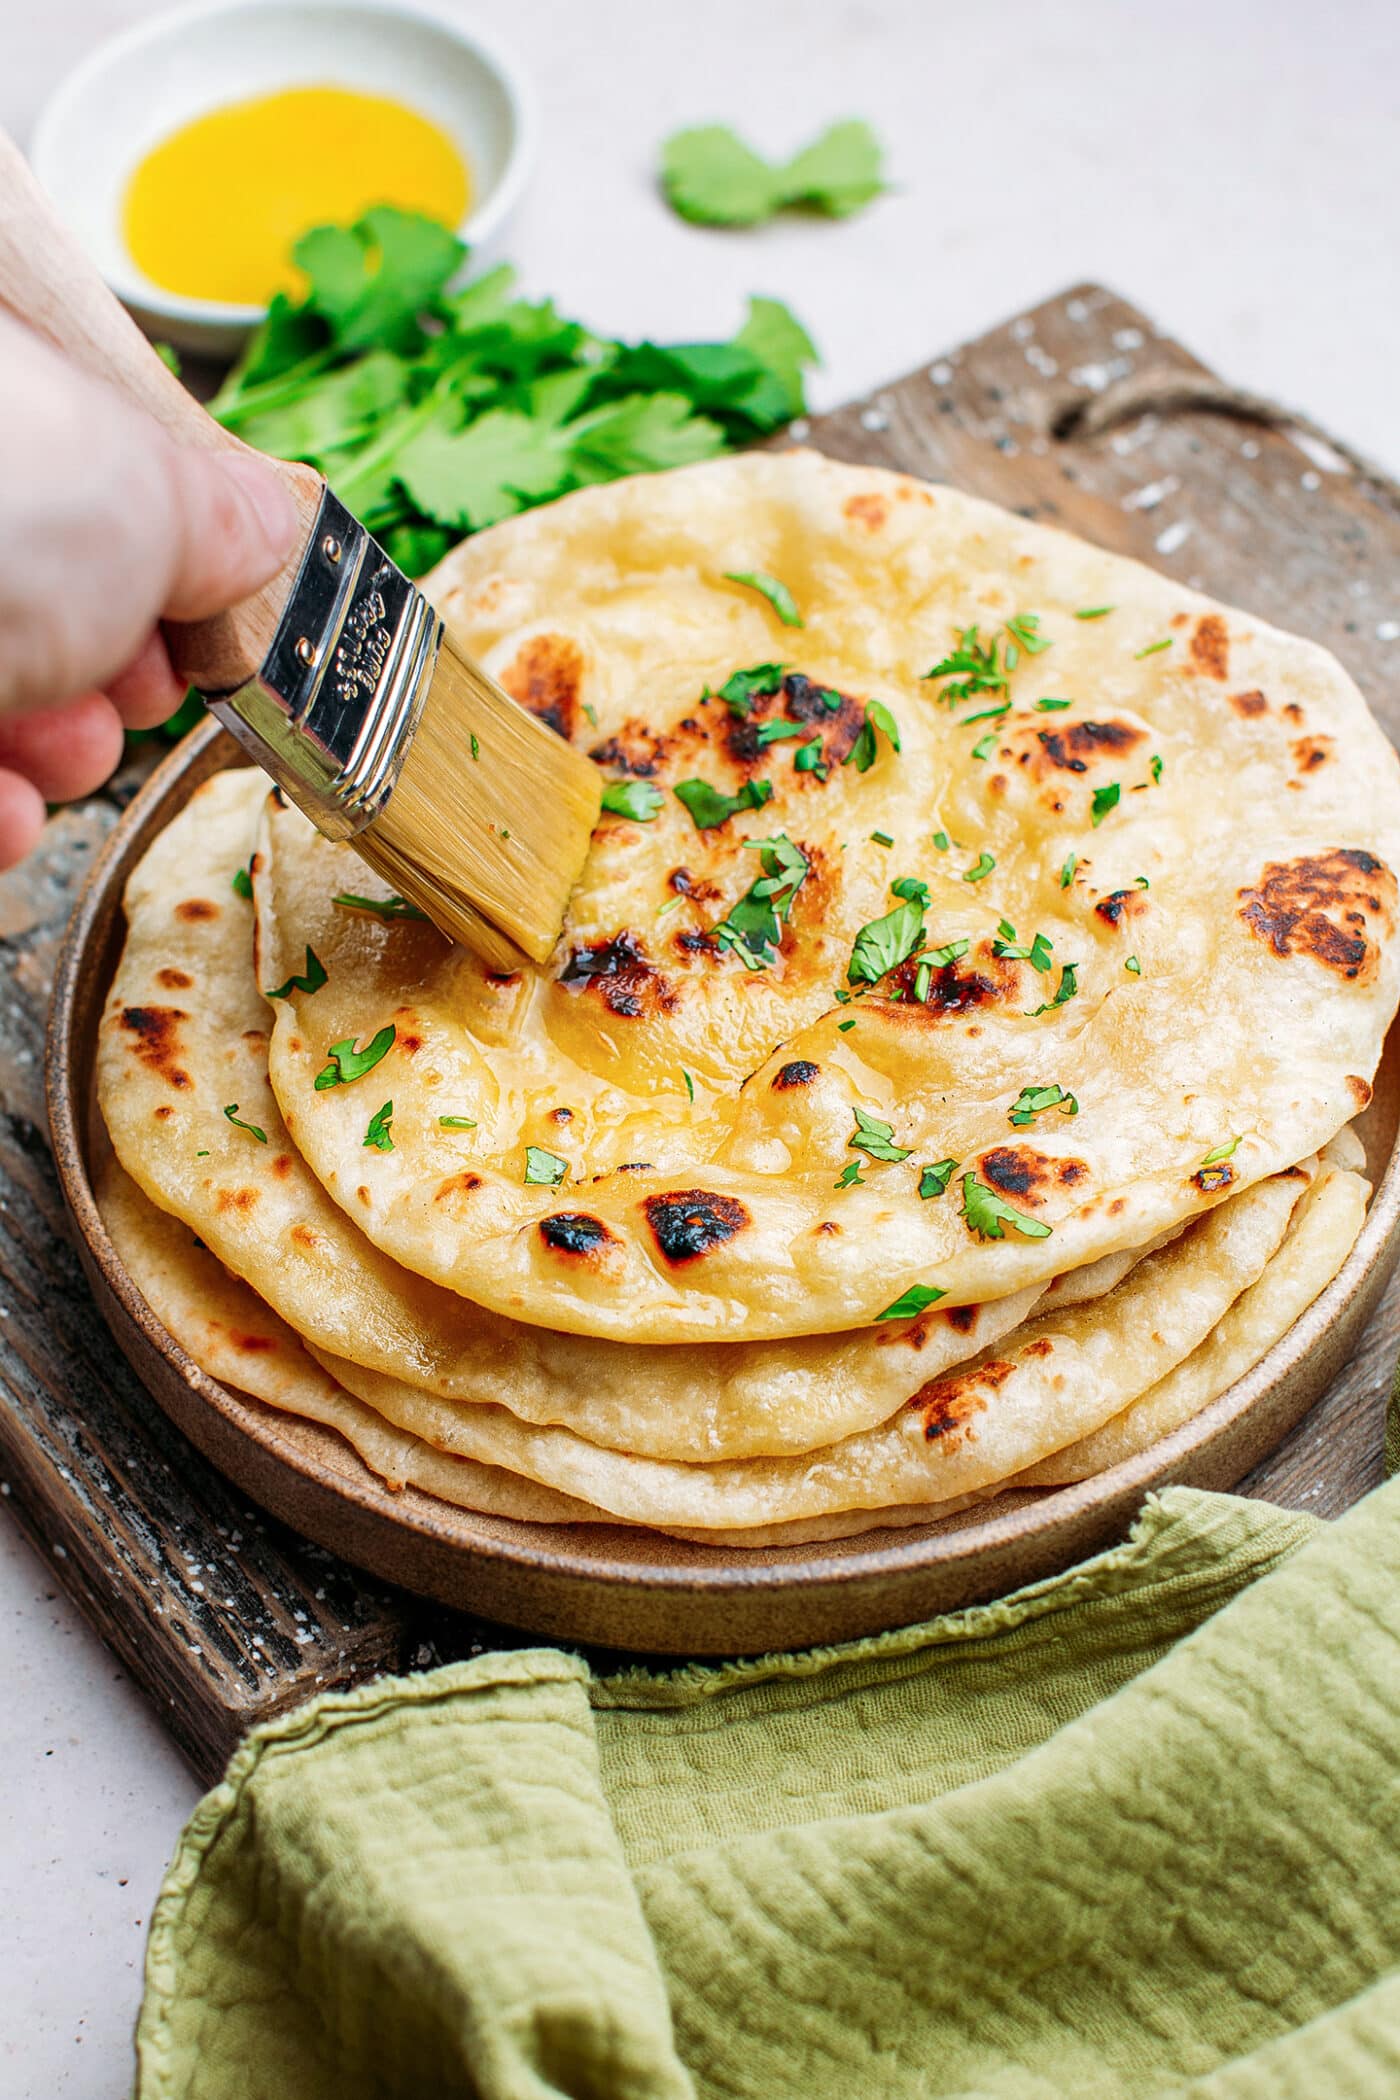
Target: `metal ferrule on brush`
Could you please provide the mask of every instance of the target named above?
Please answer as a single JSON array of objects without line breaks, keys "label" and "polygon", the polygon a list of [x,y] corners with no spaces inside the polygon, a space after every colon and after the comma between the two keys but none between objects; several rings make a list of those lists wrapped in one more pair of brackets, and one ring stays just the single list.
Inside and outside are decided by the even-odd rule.
[{"label": "metal ferrule on brush", "polygon": [[326,836],[342,841],[360,832],[380,814],[398,778],[429,687],[441,642],[442,624],[435,611],[328,489],[275,636],[256,677],[230,696],[207,696],[211,711]]}]

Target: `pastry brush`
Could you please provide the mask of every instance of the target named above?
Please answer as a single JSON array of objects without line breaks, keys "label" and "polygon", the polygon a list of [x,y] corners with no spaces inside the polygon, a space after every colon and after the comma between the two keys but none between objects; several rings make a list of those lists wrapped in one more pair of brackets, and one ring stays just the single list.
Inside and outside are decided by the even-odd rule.
[{"label": "pastry brush", "polygon": [[[171,662],[243,747],[328,838],[347,842],[405,899],[498,970],[548,958],[599,815],[601,780],[592,764],[518,705],[454,643],[430,603],[309,467],[273,461],[295,499],[302,529],[298,547],[283,572],[250,600],[217,617],[164,628]],[[245,450],[197,404],[138,330],[40,191],[17,149],[0,132],[0,304],[88,371],[117,388],[186,446]]]}]

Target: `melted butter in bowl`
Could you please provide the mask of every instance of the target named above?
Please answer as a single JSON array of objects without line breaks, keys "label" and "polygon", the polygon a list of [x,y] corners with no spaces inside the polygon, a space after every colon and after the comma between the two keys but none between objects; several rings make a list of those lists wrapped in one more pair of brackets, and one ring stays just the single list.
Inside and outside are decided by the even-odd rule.
[{"label": "melted butter in bowl", "polygon": [[123,202],[122,231],[133,263],[151,283],[188,299],[262,305],[277,291],[297,292],[299,275],[290,259],[293,243],[311,226],[350,221],[378,203],[420,213],[455,229],[470,209],[471,179],[463,155],[443,128],[397,99],[326,85],[306,85],[228,103],[182,125],[145,155],[130,177]]}]

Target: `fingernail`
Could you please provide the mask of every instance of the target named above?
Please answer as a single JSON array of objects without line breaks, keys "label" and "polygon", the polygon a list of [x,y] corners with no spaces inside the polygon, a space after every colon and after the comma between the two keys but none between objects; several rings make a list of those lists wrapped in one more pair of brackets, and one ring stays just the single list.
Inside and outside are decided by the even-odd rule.
[{"label": "fingernail", "polygon": [[292,496],[276,470],[253,453],[237,453],[222,458],[221,466],[238,484],[255,514],[261,532],[271,551],[282,557],[291,552],[300,531],[299,517]]}]

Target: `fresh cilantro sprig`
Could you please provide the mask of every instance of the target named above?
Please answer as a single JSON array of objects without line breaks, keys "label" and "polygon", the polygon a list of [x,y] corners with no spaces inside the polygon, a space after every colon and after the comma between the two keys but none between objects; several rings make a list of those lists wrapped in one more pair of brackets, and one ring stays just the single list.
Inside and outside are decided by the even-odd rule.
[{"label": "fresh cilantro sprig", "polygon": [[270,1000],[286,1000],[295,990],[307,994],[314,994],[328,982],[328,974],[313,948],[307,943],[305,950],[305,963],[303,973],[290,975],[284,983],[278,987],[265,992],[264,996]]},{"label": "fresh cilantro sprig", "polygon": [[[780,663],[765,663],[732,672],[715,696],[724,701],[731,714],[738,719],[745,719],[751,714],[753,699],[775,693],[782,684],[787,666]],[[712,697],[707,687],[703,698]]]},{"label": "fresh cilantro sprig", "polygon": [[842,763],[846,765],[854,764],[858,773],[864,773],[874,764],[877,754],[876,730],[883,732],[895,754],[901,751],[900,731],[896,719],[888,708],[876,699],[866,703],[862,726],[853,745]]},{"label": "fresh cilantro sprig", "polygon": [[890,912],[862,927],[857,933],[847,973],[848,984],[876,984],[923,944],[925,904],[916,898],[906,897]]},{"label": "fresh cilantro sprig", "polygon": [[776,954],[796,896],[811,866],[802,850],[782,833],[768,839],[748,839],[743,845],[759,851],[763,874],[712,929],[721,951],[735,954],[746,969],[753,973],[768,967]]},{"label": "fresh cilantro sprig", "polygon": [[601,808],[603,812],[641,822],[653,821],[664,803],[664,794],[653,782],[636,779],[609,781],[602,791]]},{"label": "fresh cilantro sprig", "polygon": [[947,1190],[953,1173],[959,1164],[955,1158],[949,1157],[937,1162],[926,1165],[922,1169],[918,1186],[918,1194],[921,1199],[927,1200],[943,1195]]},{"label": "fresh cilantro sprig", "polygon": [[730,795],[697,777],[674,784],[673,792],[686,808],[698,830],[716,829],[740,811],[760,809],[773,795],[772,783],[766,779],[752,780],[745,783],[736,794]]},{"label": "fresh cilantro sprig", "polygon": [[314,1084],[315,1091],[323,1091],[358,1080],[376,1066],[388,1052],[397,1037],[394,1023],[389,1023],[375,1035],[363,1050],[356,1050],[354,1038],[347,1038],[331,1045],[327,1053],[329,1062],[316,1076]]},{"label": "fresh cilantro sprig", "polygon": [[865,1152],[873,1159],[889,1163],[901,1162],[909,1157],[911,1148],[900,1147],[894,1143],[892,1126],[856,1106],[853,1111],[857,1129],[848,1141],[848,1148]]},{"label": "fresh cilantro sprig", "polygon": [[1050,970],[1053,944],[1043,933],[1037,933],[1028,946],[1020,943],[1014,926],[1007,919],[999,922],[997,935],[992,944],[994,955],[1001,958],[1028,961],[1033,969],[1042,974]]},{"label": "fresh cilantro sprig", "polygon": [[1078,1116],[1079,1107],[1076,1097],[1062,1089],[1057,1083],[1040,1086],[1026,1085],[1008,1113],[1010,1123],[1017,1128],[1030,1126],[1039,1114],[1053,1108],[1068,1116]]},{"label": "fresh cilantro sprig", "polygon": [[388,1099],[371,1117],[363,1143],[364,1147],[376,1149],[381,1152],[392,1152],[395,1148],[392,1135],[393,1101]]},{"label": "fresh cilantro sprig", "polygon": [[667,199],[678,215],[696,224],[734,227],[760,224],[785,207],[800,206],[840,218],[854,213],[884,191],[880,145],[869,125],[859,119],[835,123],[786,163],[771,164],[726,126],[716,124],[685,128],[664,141],[660,179]]}]

